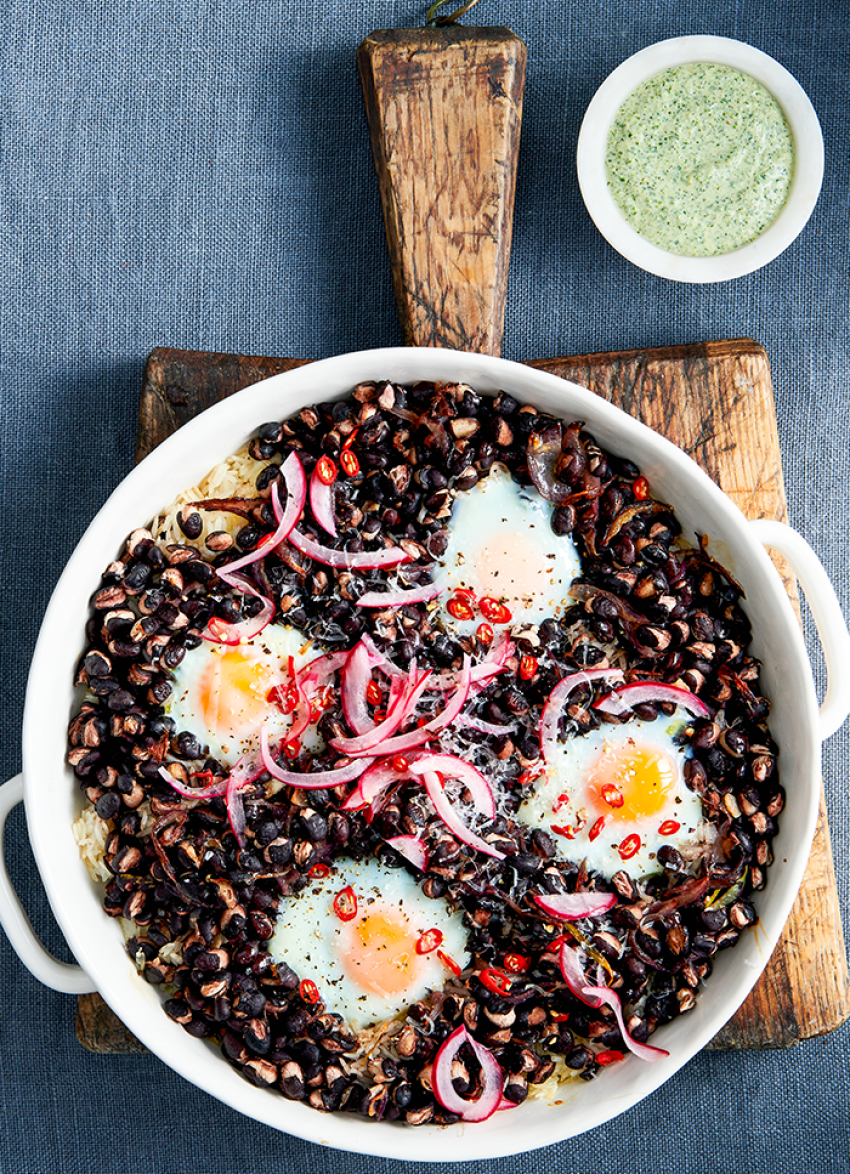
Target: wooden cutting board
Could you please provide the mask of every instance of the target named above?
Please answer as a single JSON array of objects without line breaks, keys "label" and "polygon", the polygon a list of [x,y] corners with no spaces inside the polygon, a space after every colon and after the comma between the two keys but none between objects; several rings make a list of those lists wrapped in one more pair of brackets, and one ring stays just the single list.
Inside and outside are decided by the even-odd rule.
[{"label": "wooden cutting board", "polygon": [[[509,29],[450,28],[377,30],[362,42],[358,55],[402,330],[406,342],[499,354],[501,348],[526,60],[525,46]],[[690,454],[751,518],[787,519],[787,515],[770,372],[764,349],[749,339],[741,339],[671,348],[540,360],[530,364],[590,388],[663,434]],[[752,995],[711,1046],[730,1048],[783,1047],[834,1030],[850,1013],[850,986],[823,800],[808,871],[783,936]],[[301,365],[305,360],[157,349],[148,357],[141,399],[136,458],[141,459],[175,429],[209,405],[265,377]],[[87,1049],[108,1052],[143,1050],[96,994],[79,998],[77,1034]],[[796,588],[785,568],[781,569],[796,607]]]},{"label": "wooden cutting board", "polygon": [[[749,517],[788,520],[769,367],[763,348],[751,340],[741,339],[672,348],[539,360],[530,365],[582,384],[668,437],[692,456]],[[783,1047],[834,1030],[850,1013],[850,988],[824,799],[809,864],[797,901],[776,950],[749,999],[710,1045],[717,1048]],[[305,361],[158,349],[148,359],[141,398],[137,458],[143,458],[169,434],[201,410],[261,378],[301,365]],[[103,1052],[135,1051],[142,1047],[96,994],[80,996],[76,1034],[88,1049]],[[797,605],[796,586],[782,567],[793,602]]]}]

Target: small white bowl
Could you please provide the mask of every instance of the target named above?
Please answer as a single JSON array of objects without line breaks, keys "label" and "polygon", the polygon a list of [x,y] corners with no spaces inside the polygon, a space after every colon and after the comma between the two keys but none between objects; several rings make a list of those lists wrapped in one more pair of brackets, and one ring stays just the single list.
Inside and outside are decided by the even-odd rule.
[{"label": "small white bowl", "polygon": [[[803,229],[813,210],[821,188],[824,161],[822,132],[816,113],[803,89],[785,68],[760,50],[734,39],[712,36],[686,36],[658,42],[627,59],[601,84],[587,110],[580,131],[577,150],[577,171],[582,196],[593,221],[609,243],[629,261],[652,274],[681,282],[706,283],[733,279],[761,268],[784,251]],[[626,98],[642,83],[667,68],[690,63],[721,64],[744,72],[757,80],[772,94],[784,113],[793,139],[794,169],[787,199],[775,220],[752,242],[731,252],[711,257],[691,257],[673,254],[649,242],[632,227],[613,198],[608,184],[605,161],[608,136],[613,120]]]}]

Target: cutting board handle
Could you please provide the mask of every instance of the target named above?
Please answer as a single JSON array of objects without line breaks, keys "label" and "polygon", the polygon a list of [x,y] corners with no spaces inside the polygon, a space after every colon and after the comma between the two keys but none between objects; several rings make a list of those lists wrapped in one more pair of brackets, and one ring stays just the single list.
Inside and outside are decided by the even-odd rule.
[{"label": "cutting board handle", "polygon": [[501,350],[510,251],[526,60],[526,45],[507,28],[452,27],[380,30],[366,38],[357,53],[382,201],[395,292],[406,344],[446,347],[498,355]]}]

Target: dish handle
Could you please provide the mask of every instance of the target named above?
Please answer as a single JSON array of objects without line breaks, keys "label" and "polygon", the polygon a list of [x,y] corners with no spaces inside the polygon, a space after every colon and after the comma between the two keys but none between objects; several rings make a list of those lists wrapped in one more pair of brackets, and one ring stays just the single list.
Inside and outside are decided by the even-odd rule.
[{"label": "dish handle", "polygon": [[820,739],[825,740],[840,727],[850,712],[850,637],[840,603],[825,569],[809,543],[797,532],[782,522],[766,519],[760,519],[749,522],[761,544],[775,548],[787,561],[804,592],[813,617],[823,651],[827,675],[826,693],[820,708]]},{"label": "dish handle", "polygon": [[81,994],[95,992],[96,986],[80,966],[60,962],[47,952],[37,937],[12,885],[6,865],[3,841],[6,820],[12,809],[23,800],[23,775],[18,775],[0,786],[0,923],[20,960],[36,979],[53,990],[68,994]]}]

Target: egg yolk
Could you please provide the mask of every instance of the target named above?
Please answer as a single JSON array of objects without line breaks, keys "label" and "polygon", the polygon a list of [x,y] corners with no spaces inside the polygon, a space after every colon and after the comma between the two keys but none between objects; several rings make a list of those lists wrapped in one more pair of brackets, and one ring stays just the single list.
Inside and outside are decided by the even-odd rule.
[{"label": "egg yolk", "polygon": [[516,532],[502,531],[478,547],[474,561],[475,573],[475,586],[480,594],[517,605],[523,603],[528,604],[537,595],[551,586],[554,565],[548,565],[538,546],[525,535]]},{"label": "egg yolk", "polygon": [[272,665],[261,659],[247,659],[239,648],[234,648],[210,657],[199,680],[197,702],[206,727],[220,736],[236,732],[247,726],[259,726],[265,716],[268,705],[266,698],[276,681],[276,672]]},{"label": "egg yolk", "polygon": [[403,993],[415,979],[421,960],[415,949],[417,937],[406,918],[400,913],[385,908],[368,910],[352,924],[342,951],[341,961],[346,974],[362,990],[386,997]]},{"label": "egg yolk", "polygon": [[664,751],[654,745],[643,745],[630,742],[624,744],[605,746],[586,777],[587,799],[599,813],[616,819],[633,821],[640,818],[657,815],[662,809],[676,780],[676,767]]}]

